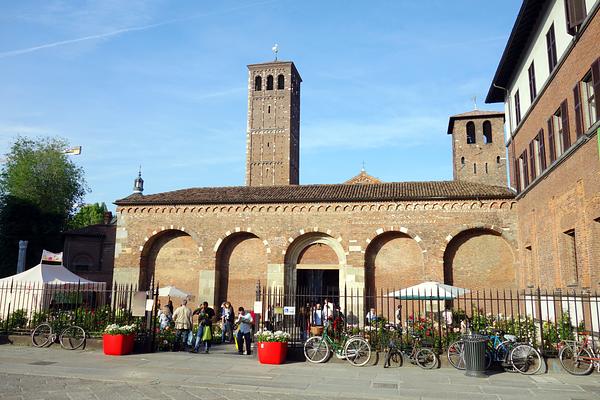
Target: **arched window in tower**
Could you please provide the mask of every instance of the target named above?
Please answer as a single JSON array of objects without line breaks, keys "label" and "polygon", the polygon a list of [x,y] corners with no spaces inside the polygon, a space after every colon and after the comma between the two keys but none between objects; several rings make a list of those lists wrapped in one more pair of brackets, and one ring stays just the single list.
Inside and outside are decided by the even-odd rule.
[{"label": "arched window in tower", "polygon": [[469,121],[466,126],[467,138],[467,144],[475,144],[476,142],[475,129],[475,124],[471,121]]},{"label": "arched window in tower", "polygon": [[493,142],[492,141],[492,129],[491,122],[487,120],[483,122],[483,131],[484,143],[488,144]]},{"label": "arched window in tower", "polygon": [[261,76],[256,76],[255,79],[255,91],[261,91],[262,89],[262,80]]},{"label": "arched window in tower", "polygon": [[473,165],[473,173],[476,174],[477,174],[477,166],[475,162]]},{"label": "arched window in tower", "polygon": [[272,75],[268,75],[267,77],[266,90],[273,90],[274,79]]},{"label": "arched window in tower", "polygon": [[497,156],[496,159],[497,164],[500,164],[500,156]]},{"label": "arched window in tower", "polygon": [[277,89],[280,90],[284,89],[285,83],[285,78],[283,74],[279,74],[277,80]]},{"label": "arched window in tower", "polygon": [[465,157],[461,157],[461,165],[464,166],[465,164]]}]

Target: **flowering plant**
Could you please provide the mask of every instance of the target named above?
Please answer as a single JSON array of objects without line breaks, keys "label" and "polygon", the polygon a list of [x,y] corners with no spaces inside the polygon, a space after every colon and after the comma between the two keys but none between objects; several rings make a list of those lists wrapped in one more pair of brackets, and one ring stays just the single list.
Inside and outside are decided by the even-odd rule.
[{"label": "flowering plant", "polygon": [[290,334],[282,331],[277,331],[273,332],[266,330],[260,330],[255,335],[257,342],[288,342],[292,336]]},{"label": "flowering plant", "polygon": [[124,325],[110,324],[105,328],[104,332],[105,334],[114,335],[128,335],[136,332],[138,327],[134,324],[128,325]]}]

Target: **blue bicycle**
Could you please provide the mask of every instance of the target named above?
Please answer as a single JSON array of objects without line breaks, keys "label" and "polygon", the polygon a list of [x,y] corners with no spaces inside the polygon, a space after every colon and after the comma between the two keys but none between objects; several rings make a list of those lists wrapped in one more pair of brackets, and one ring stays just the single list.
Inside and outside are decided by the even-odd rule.
[{"label": "blue bicycle", "polygon": [[[492,335],[485,335],[488,336],[486,355],[486,370],[491,366],[492,362],[499,363],[504,367],[514,369],[509,358],[511,351],[517,343],[515,335],[503,334],[504,333],[499,331]],[[457,340],[448,347],[447,354],[449,363],[454,367],[460,370],[466,369],[464,353],[464,340]]]}]

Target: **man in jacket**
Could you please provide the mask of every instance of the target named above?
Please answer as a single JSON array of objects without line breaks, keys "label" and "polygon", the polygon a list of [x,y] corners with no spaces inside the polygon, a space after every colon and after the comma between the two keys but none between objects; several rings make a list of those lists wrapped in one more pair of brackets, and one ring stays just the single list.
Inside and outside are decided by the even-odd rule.
[{"label": "man in jacket", "polygon": [[176,334],[176,339],[174,348],[174,352],[182,349],[185,350],[186,348],[188,336],[192,328],[192,313],[191,309],[187,307],[187,300],[183,299],[181,305],[181,306],[176,309],[173,314],[173,320],[175,324]]},{"label": "man in jacket", "polygon": [[239,307],[238,311],[239,311],[237,320],[235,324],[239,324],[239,329],[237,335],[238,351],[241,356],[243,353],[243,345],[245,340],[246,350],[246,354],[251,356],[251,336],[252,326],[253,320],[251,315],[245,311],[243,307]]}]

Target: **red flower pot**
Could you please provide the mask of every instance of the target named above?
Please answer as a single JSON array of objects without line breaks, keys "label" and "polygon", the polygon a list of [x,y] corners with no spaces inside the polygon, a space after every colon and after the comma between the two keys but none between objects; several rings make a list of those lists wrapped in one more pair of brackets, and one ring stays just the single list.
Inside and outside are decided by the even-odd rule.
[{"label": "red flower pot", "polygon": [[288,346],[288,342],[260,342],[257,344],[258,348],[258,358],[260,363],[267,364],[281,364],[285,362],[287,353]]},{"label": "red flower pot", "polygon": [[132,353],[134,345],[135,334],[123,335],[124,334],[113,335],[107,334],[103,334],[103,348],[104,354],[109,355],[124,355]]}]

